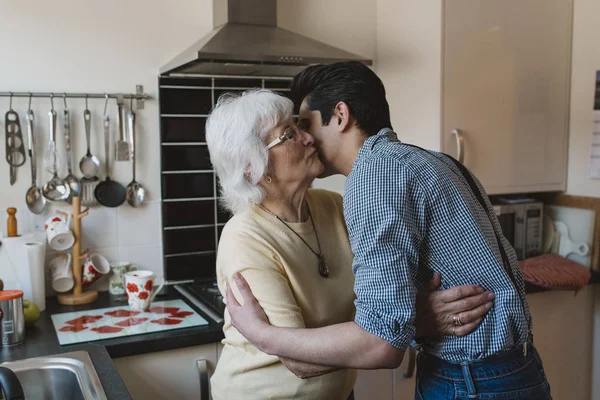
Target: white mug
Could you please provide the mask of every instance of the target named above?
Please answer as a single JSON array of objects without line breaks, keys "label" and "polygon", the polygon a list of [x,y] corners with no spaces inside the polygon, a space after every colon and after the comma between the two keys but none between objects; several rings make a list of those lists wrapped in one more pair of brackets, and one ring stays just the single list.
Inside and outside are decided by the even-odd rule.
[{"label": "white mug", "polygon": [[49,262],[52,279],[52,286],[55,291],[61,293],[67,292],[73,288],[74,284],[71,261],[72,256],[68,253],[63,254],[59,254]]},{"label": "white mug", "polygon": [[148,310],[157,293],[161,290],[164,284],[163,278],[158,288],[154,289],[154,282],[157,277],[152,271],[144,270],[125,272],[125,287],[129,305],[132,311],[144,311]]},{"label": "white mug", "polygon": [[74,235],[70,229],[71,215],[61,211],[57,211],[57,215],[54,215],[45,222],[45,229],[47,234],[49,246],[53,249],[59,251],[64,251],[72,247],[75,241]]}]

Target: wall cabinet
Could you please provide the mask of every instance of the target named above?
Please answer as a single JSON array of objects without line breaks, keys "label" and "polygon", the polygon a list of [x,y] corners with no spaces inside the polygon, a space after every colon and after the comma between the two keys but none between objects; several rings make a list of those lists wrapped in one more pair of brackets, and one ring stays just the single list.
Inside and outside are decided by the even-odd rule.
[{"label": "wall cabinet", "polygon": [[566,186],[572,19],[573,0],[550,1],[542,0],[434,0],[420,4],[407,0],[379,0],[378,5],[378,56],[376,68],[386,86],[392,114],[392,122],[401,139],[429,148],[441,150],[458,158],[460,152],[466,166],[476,174],[490,194],[564,190]]},{"label": "wall cabinet", "polygon": [[465,163],[482,181],[489,193],[565,190],[567,156],[572,3],[568,1],[527,0],[523,1],[482,1],[475,4],[470,0],[451,0],[444,3],[443,22],[442,146],[445,152],[458,156],[460,146]]},{"label": "wall cabinet", "polygon": [[218,343],[197,346],[114,359],[113,361],[127,388],[133,400],[159,400],[163,399],[204,400],[200,395],[200,374],[197,364],[197,360],[207,360],[208,375],[211,376],[217,364],[218,352]]}]

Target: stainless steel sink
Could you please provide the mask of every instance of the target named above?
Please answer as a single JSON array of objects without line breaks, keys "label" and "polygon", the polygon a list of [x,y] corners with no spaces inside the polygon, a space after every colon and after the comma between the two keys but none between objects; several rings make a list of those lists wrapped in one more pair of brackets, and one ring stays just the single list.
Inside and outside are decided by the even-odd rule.
[{"label": "stainless steel sink", "polygon": [[26,399],[45,400],[99,400],[107,398],[88,353],[84,351],[78,351],[50,356],[7,362],[0,365],[11,369],[17,376],[22,386]]}]

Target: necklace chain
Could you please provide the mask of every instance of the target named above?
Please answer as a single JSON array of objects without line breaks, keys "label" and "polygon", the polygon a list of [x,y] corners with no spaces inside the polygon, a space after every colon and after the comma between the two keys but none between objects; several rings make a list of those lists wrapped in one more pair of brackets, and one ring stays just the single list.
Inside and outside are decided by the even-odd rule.
[{"label": "necklace chain", "polygon": [[319,253],[315,252],[305,239],[293,229],[282,219],[277,215],[264,206],[258,203],[258,207],[274,217],[284,225],[300,239],[319,260],[319,273],[324,277],[328,277],[329,273],[329,269],[325,262],[322,252],[318,235],[310,209],[307,203],[307,207],[309,216],[315,235],[317,242]]}]

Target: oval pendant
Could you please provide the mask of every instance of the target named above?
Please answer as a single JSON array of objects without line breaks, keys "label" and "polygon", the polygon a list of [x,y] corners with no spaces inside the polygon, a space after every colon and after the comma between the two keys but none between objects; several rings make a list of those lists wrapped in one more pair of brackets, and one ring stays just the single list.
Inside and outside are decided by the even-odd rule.
[{"label": "oval pendant", "polygon": [[321,254],[319,257],[319,272],[321,276],[325,278],[329,276],[329,269],[326,263],[325,262],[324,258]]}]

